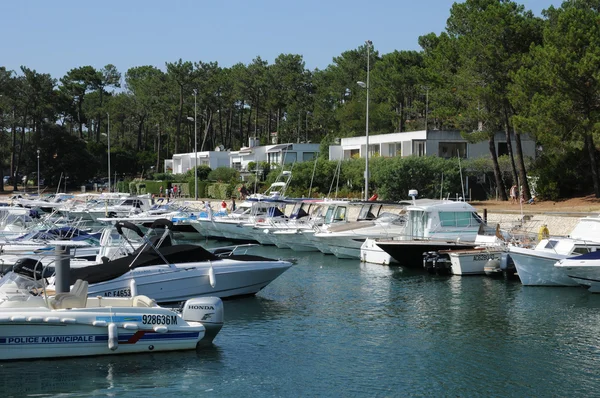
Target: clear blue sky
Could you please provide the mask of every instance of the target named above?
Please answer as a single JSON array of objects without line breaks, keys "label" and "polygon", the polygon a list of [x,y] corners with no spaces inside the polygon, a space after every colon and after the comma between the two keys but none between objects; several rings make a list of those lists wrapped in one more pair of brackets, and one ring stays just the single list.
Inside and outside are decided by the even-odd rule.
[{"label": "clear blue sky", "polygon": [[[151,65],[164,69],[164,63],[180,59],[192,61],[217,61],[221,66],[228,67],[239,62],[249,64],[257,55],[270,63],[281,53],[302,54],[309,70],[326,68],[343,51],[357,48],[368,39],[372,40],[376,50],[383,54],[398,50],[420,50],[417,37],[432,32],[438,34],[444,30],[453,0],[253,0],[169,0],[101,0],[30,0],[12,1],[4,0],[0,14],[0,65],[18,71],[21,64],[59,79],[71,68],[88,65],[100,68],[112,62],[122,74],[132,66]],[[551,5],[560,6],[561,0],[522,0],[521,4],[538,15]]]}]

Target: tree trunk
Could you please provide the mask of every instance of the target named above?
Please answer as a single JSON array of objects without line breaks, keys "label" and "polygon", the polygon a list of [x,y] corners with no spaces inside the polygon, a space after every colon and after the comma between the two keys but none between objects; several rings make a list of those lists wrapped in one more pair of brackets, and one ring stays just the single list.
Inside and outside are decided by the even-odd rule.
[{"label": "tree trunk", "polygon": [[[509,156],[513,181],[514,184],[522,185],[525,181],[519,181],[517,174],[512,147],[511,132],[510,123],[508,115],[507,107],[505,105],[504,110],[504,126],[506,138],[507,150]],[[526,197],[524,198],[527,200],[530,198]],[[519,190],[521,193],[521,186]]]},{"label": "tree trunk", "polygon": [[517,131],[513,131],[515,139],[516,146],[517,162],[519,175],[523,191],[524,198],[527,200],[531,198],[531,193],[527,178],[526,168],[525,167],[522,149],[521,139],[520,135]]},{"label": "tree trunk", "polygon": [[141,151],[142,145],[142,138],[143,132],[144,118],[141,118],[138,123],[137,143],[136,148],[138,152]]},{"label": "tree trunk", "polygon": [[160,165],[160,157],[161,143],[161,139],[160,124],[158,124],[157,139],[157,148],[156,150],[157,156],[156,171],[159,172],[164,172],[164,170],[161,170],[159,169]]},{"label": "tree trunk", "polygon": [[593,186],[595,195],[596,198],[600,198],[600,188],[599,177],[597,167],[596,155],[596,151],[591,133],[592,132],[586,131],[584,139],[585,141],[585,146],[588,152],[590,162],[592,177]]},{"label": "tree trunk", "polygon": [[245,103],[243,99],[241,102],[239,118],[239,133],[242,140],[242,142],[248,142],[248,140],[244,133],[243,128],[243,115]]},{"label": "tree trunk", "polygon": [[79,135],[81,139],[83,139],[82,122],[82,107],[83,97],[82,95],[79,99],[78,104],[78,115],[79,131]]},{"label": "tree trunk", "polygon": [[489,133],[489,140],[488,138],[489,149],[492,159],[495,179],[496,181],[496,185],[501,200],[506,201],[508,200],[507,194],[504,182],[503,180],[498,162],[497,152],[496,151],[495,144],[494,133]]}]

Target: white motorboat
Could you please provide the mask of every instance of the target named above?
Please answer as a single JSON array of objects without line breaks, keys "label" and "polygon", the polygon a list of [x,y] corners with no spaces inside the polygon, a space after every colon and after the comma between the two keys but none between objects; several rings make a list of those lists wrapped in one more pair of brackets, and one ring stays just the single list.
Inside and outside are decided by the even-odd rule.
[{"label": "white motorboat", "polygon": [[517,247],[509,247],[509,253],[515,264],[521,282],[527,286],[576,286],[580,284],[567,275],[560,268],[553,266],[557,261],[598,250],[600,246],[600,217],[586,217],[581,219],[568,237],[552,237],[542,240],[532,249]]},{"label": "white motorboat", "polygon": [[40,281],[12,272],[0,279],[0,360],[51,358],[168,351],[194,349],[200,344],[210,344],[221,328],[223,321],[223,308],[221,300],[213,297],[187,300],[181,313],[157,306],[155,301],[145,296],[137,295],[127,298],[88,298],[87,282],[78,280],[69,293],[59,293],[48,296],[43,294],[45,288]]},{"label": "white motorboat", "polygon": [[600,250],[576,256],[562,259],[555,263],[554,267],[579,284],[588,287],[590,292],[595,293],[600,293]]},{"label": "white motorboat", "polygon": [[[485,267],[490,262],[497,262],[499,271],[503,271],[507,269],[508,259],[507,237],[503,236],[499,229],[498,225],[495,234],[484,234],[482,230],[475,239],[475,248],[456,250],[441,250],[436,253],[440,256],[447,256],[450,262],[450,267],[449,272],[454,275],[482,275],[486,274]],[[436,274],[439,271],[435,270]]]},{"label": "white motorboat", "polygon": [[[171,223],[167,220],[157,220],[156,223],[164,223],[167,227],[162,237],[156,244],[147,239],[138,227],[124,220],[114,225],[121,234],[124,228],[134,231],[146,242],[132,253],[112,260],[105,259],[103,263],[86,265],[82,262],[74,263],[71,269],[71,284],[80,279],[90,282],[89,291],[90,296],[112,297],[117,296],[131,296],[129,284],[134,279],[139,293],[150,297],[161,303],[181,302],[193,297],[209,296],[228,297],[256,294],[292,266],[292,262],[272,259],[245,253],[228,252],[226,257],[210,252],[198,245],[184,244],[173,245],[168,235],[168,228]],[[27,258],[31,267],[37,260]]]},{"label": "white motorboat", "polygon": [[[376,241],[376,245],[397,262],[409,266],[421,266],[423,259],[423,253],[428,252],[451,249],[466,249],[475,247],[474,242],[483,221],[477,214],[475,208],[466,202],[459,201],[420,199],[413,199],[412,205],[406,207],[407,216],[406,235],[396,236],[392,239],[381,239]],[[414,198],[418,193],[412,189],[409,194]],[[361,253],[361,259],[365,260],[367,253]],[[383,260],[383,256],[379,256],[378,260]]]},{"label": "white motorboat", "polygon": [[169,220],[173,223],[171,232],[175,239],[190,240],[196,240],[204,237],[199,230],[193,227],[191,222],[197,220],[198,216],[198,212],[194,212],[184,207],[176,205],[175,202],[168,202],[163,198],[159,198],[153,206],[148,210],[144,212],[126,217],[107,218],[101,217],[96,220],[103,223],[113,223],[119,221],[128,221],[139,226],[143,229],[149,228],[153,222],[159,219],[165,219]]},{"label": "white motorboat", "polygon": [[398,235],[406,235],[406,216],[403,214],[405,205],[396,205],[396,213],[391,213],[392,209],[380,214],[376,219],[346,223],[331,226],[324,232],[315,233],[314,237],[321,240],[336,257],[341,258],[354,258],[359,259],[361,246],[367,238],[392,238]]},{"label": "white motorboat", "polygon": [[282,221],[286,219],[285,212],[286,206],[292,204],[293,202],[278,200],[267,200],[252,201],[250,211],[238,217],[231,216],[223,217],[215,217],[213,220],[213,226],[224,238],[228,239],[250,241],[257,241],[256,236],[258,232],[253,229],[256,223],[266,224],[268,226],[277,219]]},{"label": "white motorboat", "polygon": [[47,269],[24,261],[15,265],[14,270],[0,279],[0,360],[49,358],[117,354],[195,349],[199,344],[210,343],[223,326],[223,308],[221,300],[215,297],[194,298],[186,301],[180,312],[157,306],[156,301],[138,293],[134,280],[130,285],[131,297],[88,297],[88,282],[79,279],[69,288],[69,247],[79,245],[71,242],[53,241],[67,254],[57,261],[56,274],[56,293],[50,291],[46,283]]},{"label": "white motorboat", "polygon": [[134,197],[129,197],[122,200],[117,204],[113,205],[97,206],[85,210],[88,214],[88,218],[90,218],[94,221],[96,221],[100,218],[105,217],[117,218],[122,217],[126,217],[140,213],[149,210],[152,205],[150,195],[141,195]]}]

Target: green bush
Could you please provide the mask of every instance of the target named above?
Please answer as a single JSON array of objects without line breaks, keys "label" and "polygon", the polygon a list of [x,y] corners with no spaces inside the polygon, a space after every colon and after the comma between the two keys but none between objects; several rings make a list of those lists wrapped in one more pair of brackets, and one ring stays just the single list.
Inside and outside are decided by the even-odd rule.
[{"label": "green bush", "polygon": [[[212,170],[209,166],[205,165],[200,165],[197,167],[197,171],[198,179],[201,180],[207,180],[209,175]],[[185,180],[189,180],[189,178],[195,178],[194,167],[186,172],[184,176]]]},{"label": "green bush", "polygon": [[153,175],[153,179],[155,180],[166,181],[172,181],[176,179],[175,175],[174,175],[171,173],[156,173]]},{"label": "green bush", "polygon": [[[198,197],[201,198],[207,198],[207,188],[210,184],[209,182],[198,179]],[[188,178],[187,181],[189,192],[189,196],[194,198],[195,194],[195,180],[193,175],[192,177]]]},{"label": "green bush", "polygon": [[227,167],[219,167],[208,174],[208,179],[212,181],[222,182],[239,181],[239,173],[237,170]]},{"label": "green bush", "polygon": [[226,199],[231,197],[232,187],[231,189],[230,184],[220,183],[216,183],[208,185],[207,196],[208,198],[217,199]]}]

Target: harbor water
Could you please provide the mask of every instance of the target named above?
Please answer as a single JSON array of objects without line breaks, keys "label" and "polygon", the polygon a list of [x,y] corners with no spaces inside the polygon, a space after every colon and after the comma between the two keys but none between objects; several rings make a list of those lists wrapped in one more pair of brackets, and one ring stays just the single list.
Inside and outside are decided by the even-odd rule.
[{"label": "harbor water", "polygon": [[338,259],[318,253],[301,253],[269,247],[259,247],[253,252],[271,257],[296,258],[297,263],[256,296],[225,301],[225,324],[212,346],[195,351],[0,363],[0,389],[2,397],[33,396],[90,397],[107,396],[130,397],[187,397],[208,396],[231,397],[253,396],[270,397],[327,396],[366,397],[445,396],[476,397],[503,396],[595,396],[600,390],[600,295],[592,295],[582,288],[560,288],[524,287],[517,281],[497,280],[486,277],[430,276],[418,268],[391,267]]}]

